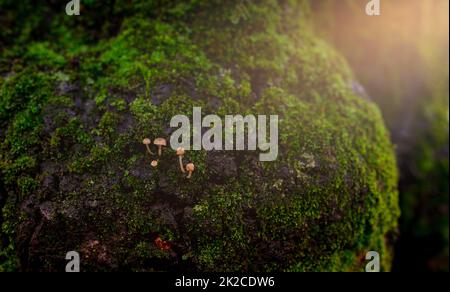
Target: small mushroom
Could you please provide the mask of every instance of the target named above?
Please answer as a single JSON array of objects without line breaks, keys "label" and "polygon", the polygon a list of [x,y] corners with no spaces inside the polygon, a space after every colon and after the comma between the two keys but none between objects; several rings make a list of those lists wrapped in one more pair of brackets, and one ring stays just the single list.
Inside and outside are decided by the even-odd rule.
[{"label": "small mushroom", "polygon": [[150,155],[153,155],[154,154],[150,149],[149,145],[151,144],[151,140],[149,138],[145,138],[143,141],[143,143],[146,147],[147,150]]},{"label": "small mushroom", "polygon": [[189,180],[192,176],[192,172],[193,173],[195,169],[195,165],[192,163],[190,163],[186,165],[186,171],[189,173],[187,177]]},{"label": "small mushroom", "polygon": [[162,154],[162,147],[167,145],[166,140],[163,138],[158,138],[154,140],[154,145],[158,146],[158,155],[161,156]]},{"label": "small mushroom", "polygon": [[185,153],[185,149],[181,147],[180,147],[176,150],[176,154],[179,158],[179,163],[181,171],[184,173],[186,172],[183,165],[183,160],[182,162]]},{"label": "small mushroom", "polygon": [[158,166],[158,161],[157,160],[153,160],[151,163],[151,166],[155,168]]}]

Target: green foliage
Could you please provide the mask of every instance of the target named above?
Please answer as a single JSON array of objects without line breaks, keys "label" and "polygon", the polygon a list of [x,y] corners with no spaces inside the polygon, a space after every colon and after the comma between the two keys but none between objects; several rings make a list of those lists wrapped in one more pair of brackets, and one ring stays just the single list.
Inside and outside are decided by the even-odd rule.
[{"label": "green foliage", "polygon": [[30,45],[27,52],[24,57],[26,62],[29,62],[43,68],[59,68],[65,65],[66,61],[64,57],[60,55],[55,52],[50,48],[48,43],[35,43]]}]

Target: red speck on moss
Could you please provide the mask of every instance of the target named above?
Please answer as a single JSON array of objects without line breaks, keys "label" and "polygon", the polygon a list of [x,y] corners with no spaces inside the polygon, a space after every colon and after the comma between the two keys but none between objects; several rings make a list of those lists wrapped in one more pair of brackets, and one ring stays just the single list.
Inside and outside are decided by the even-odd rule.
[{"label": "red speck on moss", "polygon": [[171,249],[171,244],[168,242],[161,239],[161,237],[157,237],[154,242],[157,247],[161,250],[163,250],[167,251]]}]

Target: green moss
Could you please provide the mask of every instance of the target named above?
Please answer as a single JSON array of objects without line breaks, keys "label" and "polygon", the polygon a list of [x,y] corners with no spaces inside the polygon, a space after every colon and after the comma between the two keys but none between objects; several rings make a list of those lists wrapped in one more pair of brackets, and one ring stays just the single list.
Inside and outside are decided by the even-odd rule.
[{"label": "green moss", "polygon": [[[58,67],[52,80],[55,86],[78,84],[75,91],[57,96],[41,74],[33,72],[33,79],[18,77],[3,82],[1,94],[2,122],[8,125],[7,138],[1,149],[1,169],[8,191],[16,195],[18,189],[29,190],[46,195],[31,199],[37,204],[55,203],[55,219],[41,219],[46,225],[36,236],[41,244],[34,246],[27,259],[31,270],[59,269],[57,261],[45,256],[46,245],[57,236],[63,238],[52,246],[54,254],[77,248],[92,256],[82,259],[91,270],[191,270],[258,271],[363,270],[361,255],[370,250],[379,250],[384,256],[383,269],[389,269],[390,243],[385,238],[395,230],[398,213],[396,186],[397,176],[392,147],[378,110],[373,104],[354,95],[349,85],[353,77],[343,60],[312,33],[306,18],[309,13],[304,1],[279,1],[265,0],[258,4],[216,1],[183,1],[178,4],[162,4],[157,1],[138,1],[133,8],[117,0],[125,16],[118,34],[94,44],[87,41],[79,51],[62,42],[59,48],[34,47],[35,55],[49,55],[47,69]],[[197,170],[189,181],[178,170],[178,159],[170,149],[164,149],[158,168],[153,169],[141,141],[145,137],[169,137],[168,125],[173,115],[184,114],[191,117],[193,106],[201,106],[205,114],[278,114],[280,118],[280,155],[275,163],[259,163],[256,153],[244,152],[208,153],[204,151],[188,151],[184,161],[194,161]],[[69,49],[77,63],[74,67],[52,53]],[[160,249],[153,241],[159,237],[171,244],[170,250]],[[22,92],[27,93],[20,98],[33,101],[37,93],[40,102],[16,103],[14,97]],[[14,160],[22,150],[30,162]],[[20,142],[25,132],[33,134],[30,141]],[[53,181],[36,182],[33,178],[54,177]],[[6,224],[12,224],[18,218],[3,216]],[[29,59],[40,67],[42,57]],[[71,24],[63,24],[65,28],[77,34]],[[20,210],[23,197],[13,208]],[[101,245],[105,252],[97,253]]]},{"label": "green moss", "polygon": [[64,57],[60,55],[55,52],[50,48],[48,43],[36,43],[32,44],[28,47],[28,51],[24,56],[26,61],[34,64],[40,67],[47,68],[51,68],[55,67],[58,68],[64,66],[66,61]]}]

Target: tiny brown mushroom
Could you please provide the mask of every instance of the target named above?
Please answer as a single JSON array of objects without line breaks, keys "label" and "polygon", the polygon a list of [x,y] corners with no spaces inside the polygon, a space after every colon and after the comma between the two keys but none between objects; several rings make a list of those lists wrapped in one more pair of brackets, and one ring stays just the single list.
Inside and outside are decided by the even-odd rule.
[{"label": "tiny brown mushroom", "polygon": [[150,149],[149,145],[151,144],[151,140],[149,138],[145,138],[143,141],[143,143],[146,147],[147,150],[150,155],[153,155],[154,154]]},{"label": "tiny brown mushroom", "polygon": [[195,165],[192,163],[190,163],[186,165],[186,171],[189,173],[187,177],[189,180],[192,176],[192,172],[193,173],[195,169]]},{"label": "tiny brown mushroom", "polygon": [[158,146],[158,155],[161,156],[162,154],[162,147],[165,146],[163,147],[167,146],[166,140],[163,138],[158,138],[154,140],[154,145]]},{"label": "tiny brown mushroom", "polygon": [[181,147],[180,147],[176,150],[176,154],[179,158],[179,163],[181,171],[184,173],[186,172],[183,165],[183,158],[185,153],[185,149]]},{"label": "tiny brown mushroom", "polygon": [[158,161],[154,160],[151,162],[151,166],[155,168],[158,166]]}]

